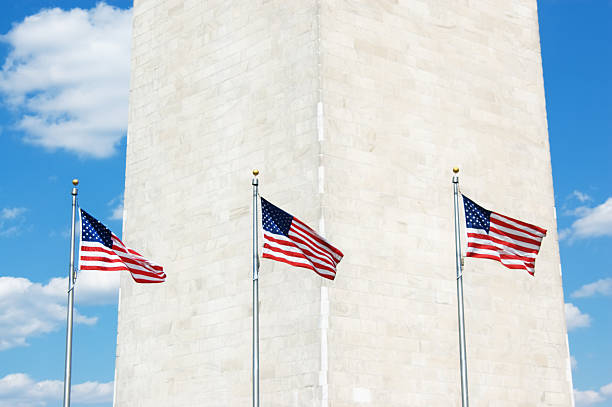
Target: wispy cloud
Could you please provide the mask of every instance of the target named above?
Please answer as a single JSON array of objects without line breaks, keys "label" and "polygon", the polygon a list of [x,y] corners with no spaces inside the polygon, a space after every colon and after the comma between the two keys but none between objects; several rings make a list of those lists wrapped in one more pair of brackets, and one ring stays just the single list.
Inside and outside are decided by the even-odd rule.
[{"label": "wispy cloud", "polygon": [[592,200],[592,198],[587,194],[577,190],[574,190],[570,196],[576,199],[582,203]]},{"label": "wispy cloud", "polygon": [[18,235],[21,230],[18,226],[14,226],[16,225],[4,227],[4,225],[0,224],[0,237],[4,237]]},{"label": "wispy cloud", "polygon": [[569,228],[562,230],[559,234],[559,239],[569,239],[570,241],[587,238],[607,236],[612,236],[612,196],[603,203],[594,207],[581,206],[567,213],[579,217]]},{"label": "wispy cloud", "polygon": [[112,207],[112,212],[110,218],[112,220],[121,220],[123,217],[124,201],[123,194],[108,202],[108,206]]},{"label": "wispy cloud", "polygon": [[606,279],[601,279],[592,283],[584,285],[580,288],[572,293],[570,297],[579,298],[590,297],[598,294],[607,296],[612,295],[612,278],[604,278]]},{"label": "wispy cloud", "polygon": [[588,406],[599,403],[612,398],[612,383],[602,386],[599,391],[593,390],[589,390],[581,391],[574,388],[574,394],[576,405],[578,407]]},{"label": "wispy cloud", "polygon": [[10,236],[19,234],[23,227],[25,222],[25,218],[24,215],[27,209],[22,207],[15,207],[11,208],[2,208],[0,211],[0,237]]},{"label": "wispy cloud", "polygon": [[578,307],[577,307],[571,303],[565,303],[565,314],[566,320],[567,330],[570,331],[577,328],[586,327],[590,327],[591,319],[589,315],[581,312]]},{"label": "wispy cloud", "polygon": [[572,232],[571,228],[567,228],[559,230],[558,235],[558,239],[560,240],[564,240],[571,236]]},{"label": "wispy cloud", "polygon": [[[64,326],[66,315],[66,303],[68,284],[67,278],[55,278],[46,284],[35,283],[25,278],[11,277],[0,277],[0,351],[21,346],[27,346],[28,338],[52,332]],[[76,303],[81,304],[103,304],[116,303],[119,283],[119,273],[89,272],[82,272],[78,279],[75,291]],[[75,322],[93,326],[97,321],[97,317],[89,317],[81,314],[75,309]]]},{"label": "wispy cloud", "polygon": [[14,207],[16,208],[3,208],[0,213],[0,218],[5,219],[14,219],[26,212],[26,208],[18,207]]},{"label": "wispy cloud", "polygon": [[56,8],[44,10],[13,26],[11,30],[0,39],[12,48],[0,71],[0,93],[8,105],[21,116],[16,127],[25,133],[24,141],[53,150],[60,148],[85,156],[103,158],[112,155],[118,142],[125,134],[127,128],[131,21],[131,10],[118,9],[102,2],[90,10],[77,8],[67,11]]},{"label": "wispy cloud", "polygon": [[[28,375],[23,373],[15,373],[7,375],[0,379],[0,407],[44,407],[48,405],[57,405],[58,401],[62,400],[63,394],[63,382],[59,380],[46,380],[37,382]],[[76,403],[88,404],[105,403],[112,402],[113,392],[113,382],[99,383],[101,382],[84,382],[84,383],[73,385],[71,389],[72,400]]]},{"label": "wispy cloud", "polygon": [[[49,237],[54,238],[56,238],[69,239],[71,235],[71,230],[70,226],[66,226],[68,227],[65,227],[60,230],[51,230],[49,233]],[[78,225],[75,230],[78,240],[79,229]]]}]

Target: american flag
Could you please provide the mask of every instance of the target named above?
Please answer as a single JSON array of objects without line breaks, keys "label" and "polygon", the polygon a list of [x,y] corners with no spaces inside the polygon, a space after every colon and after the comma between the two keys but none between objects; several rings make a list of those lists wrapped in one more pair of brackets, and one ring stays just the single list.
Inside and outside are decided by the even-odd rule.
[{"label": "american flag", "polygon": [[463,196],[468,242],[467,257],[486,258],[499,261],[509,269],[525,269],[529,274],[534,275],[535,269],[535,260],[540,248],[542,239],[546,234],[546,230],[537,226],[514,219],[483,208],[465,196]]},{"label": "american flag", "polygon": [[265,242],[262,257],[271,259],[299,267],[310,269],[321,276],[331,280],[335,278],[337,265],[343,257],[343,253],[328,242],[308,226],[293,216],[261,198],[262,210],[262,222]]},{"label": "american flag", "polygon": [[135,251],[125,246],[121,240],[99,221],[80,208],[81,218],[80,270],[113,271],[129,271],[136,282],[141,283],[160,283],[165,281],[166,276],[162,267],[146,259]]}]

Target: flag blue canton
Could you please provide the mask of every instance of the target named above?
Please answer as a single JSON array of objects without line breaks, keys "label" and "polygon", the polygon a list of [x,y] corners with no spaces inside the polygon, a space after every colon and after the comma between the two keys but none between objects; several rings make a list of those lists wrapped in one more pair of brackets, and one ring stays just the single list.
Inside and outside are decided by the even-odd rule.
[{"label": "flag blue canton", "polygon": [[480,206],[462,194],[464,204],[466,224],[467,228],[480,229],[484,230],[489,234],[490,226],[490,217],[491,211],[488,210]]},{"label": "flag blue canton", "polygon": [[112,238],[112,232],[99,221],[85,211],[81,209],[82,234],[81,239],[85,241],[99,242],[105,246],[112,249],[113,245]]},{"label": "flag blue canton", "polygon": [[261,197],[262,213],[262,223],[263,229],[271,233],[287,236],[289,232],[290,227],[293,220],[293,216],[275,206]]}]

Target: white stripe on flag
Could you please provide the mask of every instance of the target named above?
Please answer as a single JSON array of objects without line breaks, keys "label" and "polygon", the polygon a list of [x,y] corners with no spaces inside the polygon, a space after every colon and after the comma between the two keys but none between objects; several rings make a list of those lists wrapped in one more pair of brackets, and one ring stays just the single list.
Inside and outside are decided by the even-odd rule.
[{"label": "white stripe on flag", "polygon": [[512,226],[518,230],[523,230],[528,232],[539,237],[543,238],[546,234],[541,232],[541,231],[529,226],[519,224],[513,219],[497,213],[492,211],[491,216],[491,221],[495,223],[496,220],[499,220]]},{"label": "white stripe on flag", "polygon": [[274,251],[268,248],[264,247],[263,254],[268,254],[272,256],[286,260],[290,262],[302,264],[308,268],[315,268],[318,273],[323,274],[330,276],[335,276],[335,273],[328,270],[322,269],[313,265],[313,264],[306,259],[292,256],[288,256],[280,252]]}]

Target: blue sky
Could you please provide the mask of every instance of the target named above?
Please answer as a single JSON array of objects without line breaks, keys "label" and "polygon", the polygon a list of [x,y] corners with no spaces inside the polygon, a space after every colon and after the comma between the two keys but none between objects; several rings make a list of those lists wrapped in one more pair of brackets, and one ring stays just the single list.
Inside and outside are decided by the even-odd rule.
[{"label": "blue sky", "polygon": [[612,247],[612,184],[609,178],[612,150],[612,2],[601,0],[543,0],[538,2],[542,53],[558,225],[562,261],[565,301],[578,309],[567,309],[569,328],[570,352],[576,362],[573,372],[574,388],[586,393],[576,393],[577,405],[612,406],[612,387],[600,389],[612,382],[612,261],[609,254]]},{"label": "blue sky", "polygon": [[[129,69],[130,1],[110,1],[96,6],[96,1],[58,0],[24,0],[16,2],[3,2],[0,8],[0,170],[4,175],[0,180],[0,257],[4,260],[0,272],[0,407],[52,406],[61,403],[65,331],[65,288],[69,251],[70,179],[80,177],[80,204],[110,227],[115,233],[120,234],[124,169]],[[612,260],[608,254],[612,243],[612,185],[609,179],[612,143],[612,2],[605,0],[540,0],[538,6],[555,191],[571,355],[574,359],[573,378],[578,406],[612,407]],[[79,279],[73,365],[73,406],[111,407],[117,320],[117,278],[112,275],[84,276]]]},{"label": "blue sky", "polygon": [[[69,258],[70,180],[77,175],[80,180],[79,200],[82,207],[94,214],[119,235],[121,231],[121,202],[125,164],[125,141],[129,76],[130,12],[121,12],[108,7],[79,14],[59,11],[40,13],[41,9],[58,7],[66,11],[78,6],[88,11],[97,5],[95,1],[26,0],[17,2],[2,2],[0,13],[0,58],[4,66],[0,74],[0,168],[4,175],[0,180],[0,254],[4,262],[0,273],[0,407],[56,406],[61,404],[64,368],[66,280]],[[74,326],[73,371],[73,406],[112,406],[117,316],[117,280],[108,276],[101,279],[79,279],[80,289],[77,293],[77,312],[82,316]],[[25,64],[31,72],[27,75],[11,76],[6,64],[12,59],[17,64]],[[59,141],[54,133],[70,138],[72,130],[94,134],[94,139]],[[85,97],[107,114],[93,120],[81,93],[91,89]],[[129,10],[132,1],[108,1],[110,5]],[[64,117],[70,117],[72,124],[64,128],[52,127]],[[34,100],[19,101],[25,91],[39,98]],[[39,117],[39,122],[24,123],[23,116]],[[89,53],[85,47],[96,42],[98,52]],[[65,112],[55,112],[48,104],[63,106]],[[81,106],[72,106],[65,101],[68,96]],[[23,24],[25,17],[39,14],[27,24]],[[119,50],[104,42],[119,42]],[[109,31],[117,33],[121,40],[115,40]],[[104,55],[105,44],[112,56]],[[66,74],[77,79],[66,79]],[[48,71],[53,64],[55,72]]]}]

